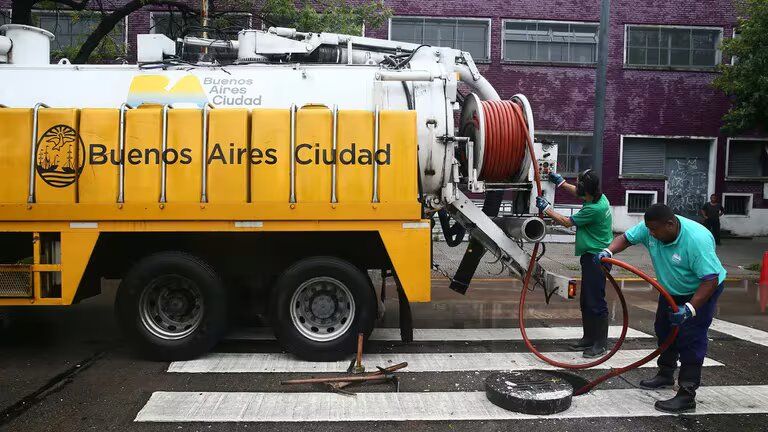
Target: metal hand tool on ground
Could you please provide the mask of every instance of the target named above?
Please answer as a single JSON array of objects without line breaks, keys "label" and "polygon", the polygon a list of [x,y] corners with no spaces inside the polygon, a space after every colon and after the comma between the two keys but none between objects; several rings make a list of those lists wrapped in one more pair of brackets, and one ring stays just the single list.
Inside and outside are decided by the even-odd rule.
[{"label": "metal hand tool on ground", "polygon": [[392,381],[396,386],[397,391],[399,391],[399,381],[393,373],[408,366],[407,362],[403,362],[386,368],[377,367],[378,371],[363,375],[351,375],[332,377],[325,377],[300,379],[281,381],[281,385],[308,384],[327,384],[332,390],[343,394],[354,395],[354,393],[344,390],[343,389],[355,383],[374,382]]}]

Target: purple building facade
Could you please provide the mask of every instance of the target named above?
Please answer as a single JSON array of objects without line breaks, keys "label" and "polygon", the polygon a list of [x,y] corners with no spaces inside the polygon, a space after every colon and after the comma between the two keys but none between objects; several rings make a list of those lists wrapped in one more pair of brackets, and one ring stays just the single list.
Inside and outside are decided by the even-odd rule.
[{"label": "purple building facade", "polygon": [[[737,18],[731,0],[705,0],[647,1],[613,0],[611,4],[602,188],[613,205],[615,229],[621,231],[642,220],[642,210],[649,202],[666,202],[682,214],[694,215],[710,194],[717,194],[729,213],[721,219],[723,227],[739,235],[768,235],[768,179],[766,142],[753,137],[729,137],[720,132],[721,118],[728,108],[728,98],[710,85],[717,74],[712,65],[726,60],[717,49],[710,64],[706,59],[704,39],[708,30],[718,38],[712,47],[716,49],[724,38],[733,37]],[[534,109],[537,134],[556,141],[558,137],[586,137],[581,142],[588,142],[592,132],[596,66],[594,62],[558,56],[559,61],[552,61],[552,48],[549,59],[512,59],[504,45],[521,40],[520,23],[540,25],[530,38],[546,39],[545,32],[569,31],[562,24],[599,24],[599,1],[525,1],[512,3],[497,1],[475,2],[471,5],[450,1],[390,0],[386,3],[395,13],[389,28],[368,32],[378,37],[391,37],[396,23],[406,21],[408,17],[431,18],[447,17],[481,19],[488,23],[489,43],[488,60],[478,60],[478,67],[506,99],[519,92],[529,97]],[[675,37],[661,38],[659,56],[669,55],[667,65],[640,65],[628,58],[639,51],[630,51],[630,45],[643,45],[631,31],[658,29],[660,33],[692,32],[692,62],[675,61]],[[575,166],[560,158],[560,170],[575,171]],[[558,194],[555,202],[577,204],[571,197]],[[658,46],[649,39],[645,39],[647,46]],[[590,167],[582,163],[578,170]]]},{"label": "purple building facade", "polygon": [[[723,228],[737,235],[768,235],[768,136],[726,136],[720,132],[721,118],[729,106],[727,98],[710,84],[717,75],[714,65],[727,61],[718,49],[721,40],[735,36],[736,13],[731,0],[651,0],[645,1],[615,0],[611,2],[602,188],[613,205],[615,228],[619,232],[642,220],[643,209],[653,202],[666,202],[682,214],[694,217],[711,193],[717,195],[728,211],[721,220]],[[472,52],[480,69],[505,99],[522,92],[533,103],[537,136],[557,142],[562,150],[559,169],[573,175],[591,165],[596,49],[596,30],[600,14],[598,0],[482,1],[477,2],[385,0],[395,14],[386,27],[367,30],[366,36],[454,46]],[[162,9],[145,8],[127,17],[124,30],[128,59],[135,58],[135,34],[155,32],[164,13]],[[557,204],[579,204],[570,197],[557,195]],[[0,11],[8,13],[10,0],[0,0]]]}]

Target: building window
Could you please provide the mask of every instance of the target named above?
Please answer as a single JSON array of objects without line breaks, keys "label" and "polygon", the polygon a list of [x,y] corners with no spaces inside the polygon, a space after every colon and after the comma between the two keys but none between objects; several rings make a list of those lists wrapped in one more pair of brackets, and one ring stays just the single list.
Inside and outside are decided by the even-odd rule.
[{"label": "building window", "polygon": [[626,193],[626,202],[628,214],[644,214],[649,207],[657,202],[658,191],[632,191],[628,190]]},{"label": "building window", "polygon": [[[33,24],[53,33],[55,37],[51,44],[51,49],[55,56],[74,56],[90,34],[94,31],[101,21],[101,15],[95,12],[85,11],[46,11],[38,10],[32,12]],[[118,23],[110,33],[101,43],[95,54],[107,57],[115,57],[125,55],[126,51],[126,18]]]},{"label": "building window", "polygon": [[668,175],[670,170],[681,164],[695,163],[697,170],[706,170],[709,158],[709,150],[711,143],[710,139],[680,138],[639,137],[626,137],[622,137],[620,175],[625,176],[664,178]]},{"label": "building window", "polygon": [[723,201],[724,213],[727,215],[749,216],[749,211],[752,205],[752,194],[737,194],[723,193]]},{"label": "building window", "polygon": [[719,47],[722,36],[722,29],[687,27],[641,26],[627,26],[626,35],[627,45],[626,49],[625,64],[632,66],[649,66],[695,68],[712,68],[720,62],[721,54]]},{"label": "building window", "polygon": [[448,47],[469,52],[474,60],[486,61],[490,59],[489,46],[490,19],[435,18],[392,17],[389,40],[419,44]]},{"label": "building window", "polygon": [[558,172],[568,175],[573,175],[592,167],[593,147],[593,139],[592,135],[586,134],[552,134],[543,133],[535,135],[538,140],[548,141],[557,144],[558,160]]},{"label": "building window", "polygon": [[552,63],[562,63],[595,64],[597,59],[598,24],[567,22],[519,21],[504,21],[503,59],[509,61]]},{"label": "building window", "polygon": [[665,140],[661,139],[625,138],[623,142],[621,171],[623,175],[663,175],[665,171]]},{"label": "building window", "polygon": [[733,178],[768,178],[768,140],[744,139],[729,139],[727,149],[727,166],[726,177]]},{"label": "building window", "polygon": [[[201,17],[194,15],[184,14],[177,12],[151,12],[151,33],[160,33],[167,36],[174,41],[185,36],[191,36],[202,37],[203,30]],[[233,40],[237,40],[238,31],[251,28],[252,24],[252,17],[251,13],[234,12],[217,15],[209,20],[208,37],[212,39]]]}]

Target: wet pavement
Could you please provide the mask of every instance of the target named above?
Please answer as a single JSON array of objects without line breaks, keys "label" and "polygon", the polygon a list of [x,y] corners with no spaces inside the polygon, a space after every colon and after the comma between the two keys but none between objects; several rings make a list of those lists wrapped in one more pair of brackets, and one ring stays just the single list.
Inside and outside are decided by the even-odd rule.
[{"label": "wet pavement", "polygon": [[[739,279],[756,279],[760,277],[757,268],[761,263],[764,252],[768,250],[768,237],[758,237],[750,239],[738,238],[727,238],[722,240],[722,245],[717,246],[717,253],[730,278]],[[580,272],[578,259],[574,255],[574,243],[547,243],[544,254],[540,261],[541,265],[548,270],[565,276],[578,277]],[[452,248],[441,242],[434,242],[434,260],[440,270],[433,271],[433,276],[438,277],[446,274],[453,275],[467,247],[467,242]],[[641,246],[632,246],[614,257],[632,265],[653,277],[654,273],[650,258],[645,248]],[[483,278],[497,278],[508,277],[508,273],[502,267],[490,254],[486,254],[477,271],[476,277]],[[634,278],[634,275],[622,269],[615,269],[613,273],[616,278]],[[530,251],[531,247],[526,244],[526,250]]]},{"label": "wet pavement", "polygon": [[[653,368],[643,368],[609,380],[591,395],[578,397],[566,418],[507,418],[478,401],[493,362],[514,359],[521,370],[544,368],[529,356],[523,343],[515,335],[520,282],[487,272],[479,275],[465,297],[447,289],[448,280],[437,274],[433,282],[433,303],[411,305],[416,329],[456,329],[455,333],[439,330],[407,346],[381,333],[366,345],[367,357],[397,362],[403,358],[422,359],[418,371],[400,373],[400,394],[394,393],[390,383],[358,388],[359,396],[328,395],[322,387],[305,386],[285,388],[279,380],[315,375],[282,351],[268,336],[227,338],[203,362],[176,364],[140,360],[124,343],[112,315],[115,284],[108,284],[103,295],[69,308],[14,310],[12,325],[0,333],[0,431],[78,431],[91,430],[150,431],[207,430],[365,431],[456,430],[489,431],[523,429],[534,431],[568,430],[573,431],[767,430],[768,407],[753,402],[768,394],[768,339],[768,314],[760,313],[755,280],[729,280],[718,305],[716,325],[723,331],[710,331],[709,364],[703,371],[703,385],[708,388],[699,396],[701,415],[657,416],[651,407],[654,398],[671,396],[671,389],[658,395],[636,389],[637,382],[653,373]],[[547,335],[534,343],[544,352],[564,352],[570,340],[559,336],[579,325],[578,301],[554,298],[546,305],[541,291],[530,292],[526,326]],[[653,321],[657,295],[646,284],[626,281],[623,288],[630,307],[630,327],[640,333],[627,339],[623,351],[628,356],[654,349]],[[378,327],[398,327],[398,305],[390,282],[385,317]],[[612,325],[621,325],[621,310],[614,294],[608,295]],[[469,329],[505,328],[502,338],[493,332],[467,333]],[[578,371],[580,377],[592,380],[607,370]],[[209,368],[203,373],[182,372],[197,367]],[[226,363],[233,355],[240,360],[233,366]],[[236,329],[247,334],[251,329]]]}]

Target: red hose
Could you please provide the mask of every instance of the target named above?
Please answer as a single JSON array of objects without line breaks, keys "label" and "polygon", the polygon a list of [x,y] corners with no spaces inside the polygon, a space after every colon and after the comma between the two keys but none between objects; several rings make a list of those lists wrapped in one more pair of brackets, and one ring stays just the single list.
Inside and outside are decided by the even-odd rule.
[{"label": "red hose", "polygon": [[[620,368],[614,369],[590,382],[573,393],[577,396],[586,393],[594,387],[610,378],[614,377],[641,366],[658,356],[673,344],[679,332],[679,327],[673,327],[672,332],[658,348],[651,353],[639,360],[629,365]],[[677,312],[678,308],[674,300],[668,292],[655,280],[643,272],[627,263],[611,258],[604,258],[600,261],[607,264],[612,264],[623,268],[635,274],[653,286],[665,299],[670,306],[673,312]],[[624,326],[622,330],[622,341],[628,327],[628,315],[625,301],[621,290],[612,275],[602,266],[604,272],[618,293],[621,300],[624,313]]]},{"label": "red hose", "polygon": [[[603,266],[602,269],[614,288],[619,298],[623,313],[623,322],[621,334],[614,346],[605,356],[591,362],[580,364],[572,364],[557,361],[546,356],[536,349],[527,335],[525,324],[525,305],[528,288],[538,253],[539,241],[534,246],[524,280],[519,303],[519,326],[523,340],[528,349],[540,359],[553,366],[566,369],[576,370],[590,368],[603,363],[612,357],[621,347],[625,339],[629,324],[628,310],[626,300],[616,281]],[[590,382],[586,385],[578,389],[573,394],[577,396],[585,393],[606,380],[643,365],[658,356],[672,344],[677,336],[679,329],[675,326],[667,339],[654,351],[641,359],[625,367],[614,369]],[[520,106],[510,101],[505,101],[513,104],[517,109],[513,109],[515,129],[522,131],[524,135],[523,139],[529,152],[531,159],[534,164],[534,178],[539,196],[542,196],[542,192],[540,175],[535,163],[536,157],[524,117]],[[611,258],[603,258],[601,263],[617,265],[635,274],[653,286],[663,296],[674,312],[679,309],[670,294],[656,281],[640,270],[624,262]],[[490,116],[486,116],[487,123]],[[522,164],[522,157],[518,159]],[[538,216],[543,216],[541,211]]]},{"label": "red hose", "polygon": [[483,163],[480,178],[487,181],[496,182],[507,181],[520,170],[525,156],[525,147],[526,137],[528,133],[521,107],[512,101],[481,101],[484,118],[484,125],[486,130]]}]

